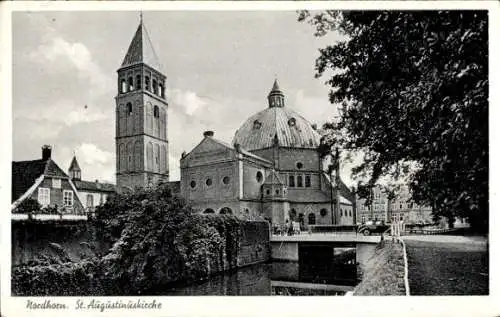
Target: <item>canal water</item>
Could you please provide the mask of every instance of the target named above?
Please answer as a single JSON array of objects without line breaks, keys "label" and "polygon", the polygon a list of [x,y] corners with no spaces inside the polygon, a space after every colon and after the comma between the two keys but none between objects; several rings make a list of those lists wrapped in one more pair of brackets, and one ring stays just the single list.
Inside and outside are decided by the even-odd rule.
[{"label": "canal water", "polygon": [[355,250],[336,250],[334,257],[326,256],[329,252],[316,248],[303,251],[309,255],[298,262],[274,262],[257,264],[229,272],[212,276],[209,280],[188,285],[170,287],[160,291],[155,294],[168,296],[177,295],[210,295],[214,296],[221,295],[259,296],[280,295],[343,295],[348,291],[352,290],[358,282],[357,269],[355,262]]}]

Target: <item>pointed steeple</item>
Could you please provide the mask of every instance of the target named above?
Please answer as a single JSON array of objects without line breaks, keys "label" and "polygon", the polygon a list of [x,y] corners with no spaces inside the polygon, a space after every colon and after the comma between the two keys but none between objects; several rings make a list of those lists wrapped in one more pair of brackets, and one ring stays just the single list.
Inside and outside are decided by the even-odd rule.
[{"label": "pointed steeple", "polygon": [[81,170],[77,161],[76,156],[73,156],[73,158],[70,164],[69,170],[68,171],[71,178],[72,179],[77,180],[81,180]]},{"label": "pointed steeple", "polygon": [[280,89],[276,78],[273,85],[273,86],[268,96],[269,107],[284,107],[284,95],[282,91]]},{"label": "pointed steeple", "polygon": [[140,22],[135,34],[130,44],[126,55],[122,63],[121,67],[124,67],[140,63],[143,63],[161,72],[161,65],[159,61],[158,57],[154,49],[150,38],[142,18],[142,11],[141,13]]}]

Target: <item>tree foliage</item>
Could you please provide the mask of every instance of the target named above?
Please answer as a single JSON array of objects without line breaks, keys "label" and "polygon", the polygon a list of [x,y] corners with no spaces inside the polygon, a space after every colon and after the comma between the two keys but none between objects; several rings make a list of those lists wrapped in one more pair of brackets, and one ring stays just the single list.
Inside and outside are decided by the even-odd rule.
[{"label": "tree foliage", "polygon": [[327,76],[326,84],[331,87],[330,102],[341,104],[341,116],[339,122],[329,123],[323,127],[328,132],[324,142],[329,145],[340,144],[347,150],[362,150],[364,154],[363,162],[353,170],[354,174],[369,171],[371,185],[384,175],[408,177],[413,199],[420,204],[432,205],[440,215],[468,217],[474,227],[486,230],[488,218],[488,17],[486,11],[352,11],[347,12],[329,11],[317,13],[302,11],[299,15],[299,21],[307,21],[315,27],[317,37],[336,31],[347,38],[321,49],[316,64],[316,77]]}]

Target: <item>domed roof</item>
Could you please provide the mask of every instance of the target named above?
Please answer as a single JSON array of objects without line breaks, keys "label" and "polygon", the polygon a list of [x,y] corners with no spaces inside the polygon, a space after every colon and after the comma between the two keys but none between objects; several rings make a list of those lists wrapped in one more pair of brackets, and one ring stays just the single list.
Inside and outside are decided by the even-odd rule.
[{"label": "domed roof", "polygon": [[278,146],[285,147],[310,148],[317,148],[320,143],[320,136],[307,120],[294,111],[284,106],[284,97],[275,81],[273,88],[268,96],[269,102],[269,108],[259,112],[248,119],[243,124],[236,132],[233,140],[233,144],[239,143],[242,148],[250,151],[260,149],[272,147],[276,142]]}]

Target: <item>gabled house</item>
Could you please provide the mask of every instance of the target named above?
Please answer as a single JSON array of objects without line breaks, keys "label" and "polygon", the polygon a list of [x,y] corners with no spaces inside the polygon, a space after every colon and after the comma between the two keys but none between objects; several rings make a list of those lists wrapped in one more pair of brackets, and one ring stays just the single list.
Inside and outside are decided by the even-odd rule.
[{"label": "gabled house", "polygon": [[71,179],[51,158],[51,147],[45,144],[42,148],[42,158],[37,160],[12,162],[12,185],[11,210],[14,211],[19,204],[26,199],[30,198],[38,201],[42,207],[49,207],[56,208],[60,213],[79,214],[84,213],[84,209],[75,186]]},{"label": "gabled house", "polygon": [[116,186],[113,184],[102,182],[97,181],[99,180],[91,181],[82,180],[82,171],[78,163],[76,156],[74,156],[70,164],[68,171],[71,180],[78,192],[82,200],[82,204],[84,208],[87,212],[94,212],[96,207],[101,205],[105,203],[108,198],[112,195],[116,193]]}]

